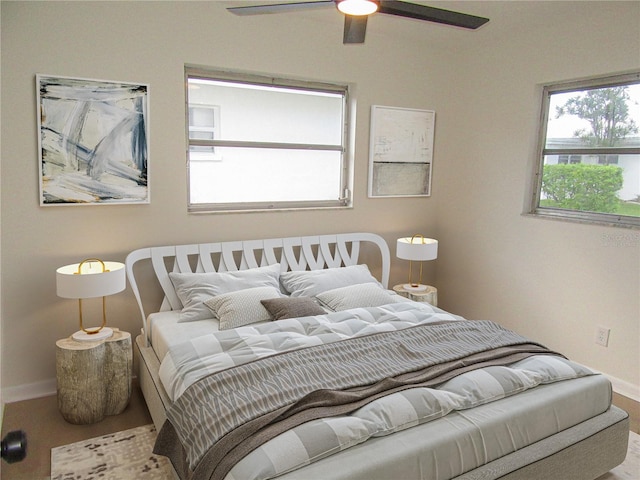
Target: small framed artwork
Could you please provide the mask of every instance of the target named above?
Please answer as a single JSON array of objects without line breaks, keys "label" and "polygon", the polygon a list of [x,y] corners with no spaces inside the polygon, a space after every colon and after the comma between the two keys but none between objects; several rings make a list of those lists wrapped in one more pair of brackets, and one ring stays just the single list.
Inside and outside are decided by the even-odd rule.
[{"label": "small framed artwork", "polygon": [[67,205],[141,204],[150,203],[148,179],[149,159],[148,129],[149,113],[149,85],[123,82],[74,78],[37,74],[36,79],[40,188],[40,206]]},{"label": "small framed artwork", "polygon": [[430,196],[435,124],[435,111],[373,105],[371,113],[369,181],[368,197]]}]

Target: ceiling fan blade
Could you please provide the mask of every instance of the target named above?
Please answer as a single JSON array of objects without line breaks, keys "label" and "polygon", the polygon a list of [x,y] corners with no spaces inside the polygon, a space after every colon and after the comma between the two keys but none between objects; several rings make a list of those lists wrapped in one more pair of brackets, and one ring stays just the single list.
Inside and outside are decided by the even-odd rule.
[{"label": "ceiling fan blade", "polygon": [[368,16],[354,16],[346,15],[345,18],[343,40],[343,44],[353,44],[364,43]]},{"label": "ceiling fan blade", "polygon": [[273,4],[265,5],[253,5],[227,8],[228,11],[237,15],[253,15],[277,13],[292,11],[307,10],[319,8],[325,8],[328,6],[335,6],[334,0],[321,0],[317,1],[300,2],[290,3]]},{"label": "ceiling fan blade", "polygon": [[381,13],[394,15],[439,23],[470,29],[476,29],[488,22],[489,18],[480,17],[438,8],[415,4],[397,0],[381,0],[378,12]]}]

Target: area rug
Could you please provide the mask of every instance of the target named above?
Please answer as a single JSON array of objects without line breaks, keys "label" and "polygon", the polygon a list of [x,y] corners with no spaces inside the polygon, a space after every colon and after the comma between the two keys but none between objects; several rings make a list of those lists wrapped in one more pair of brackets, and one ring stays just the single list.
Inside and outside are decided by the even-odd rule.
[{"label": "area rug", "polygon": [[620,465],[597,479],[598,480],[636,480],[640,479],[640,435],[633,432],[630,432],[627,455],[625,461]]},{"label": "area rug", "polygon": [[[169,480],[173,478],[169,464],[165,457],[154,455],[152,451],[156,436],[156,431],[153,425],[140,427],[59,447],[53,448],[51,458],[51,480]],[[640,480],[640,435],[630,432],[628,455],[624,463],[597,480]]]},{"label": "area rug", "polygon": [[51,452],[51,480],[169,480],[173,478],[168,460],[164,457],[152,454],[152,449],[157,434],[154,425],[147,425],[59,447],[53,448]]}]

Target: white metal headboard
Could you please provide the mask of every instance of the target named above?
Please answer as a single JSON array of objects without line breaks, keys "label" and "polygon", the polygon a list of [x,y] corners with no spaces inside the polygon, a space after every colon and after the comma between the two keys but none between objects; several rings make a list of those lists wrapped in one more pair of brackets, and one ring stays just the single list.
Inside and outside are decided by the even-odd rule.
[{"label": "white metal headboard", "polygon": [[180,310],[182,306],[169,277],[169,272],[219,272],[243,270],[280,263],[282,272],[290,270],[315,270],[335,267],[355,265],[358,261],[361,243],[366,242],[372,243],[378,247],[382,258],[381,283],[386,289],[388,285],[390,266],[390,255],[388,245],[381,236],[371,233],[348,233],[328,235],[297,237],[170,246],[151,247],[135,250],[126,257],[126,271],[129,282],[139,306],[145,333],[147,332],[146,316],[134,271],[134,266],[138,261],[150,260],[153,266],[154,272],[164,292],[164,298],[159,311]]}]

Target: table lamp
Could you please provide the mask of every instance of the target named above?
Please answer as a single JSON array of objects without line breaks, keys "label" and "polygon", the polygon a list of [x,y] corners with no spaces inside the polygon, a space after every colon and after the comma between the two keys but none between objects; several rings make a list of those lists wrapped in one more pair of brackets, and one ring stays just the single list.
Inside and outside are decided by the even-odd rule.
[{"label": "table lamp", "polygon": [[[411,237],[405,237],[397,239],[396,257],[402,259],[409,260],[409,283],[404,285],[403,288],[408,291],[418,292],[426,290],[427,286],[422,284],[422,262],[437,259],[438,241],[430,238],[426,238],[420,234],[416,234]],[[419,279],[417,283],[412,282],[412,262],[420,261],[420,268]]]},{"label": "table lamp", "polygon": [[[118,262],[107,262],[94,258],[89,258],[77,264],[72,264],[61,267],[56,270],[57,295],[63,298],[74,298],[79,300],[79,320],[80,330],[72,335],[73,339],[80,341],[99,341],[110,337],[114,334],[111,328],[106,327],[106,318],[105,297],[123,291],[126,287],[125,265]],[[87,329],[83,326],[82,299],[102,297],[102,305],[103,317],[101,326]]]}]

